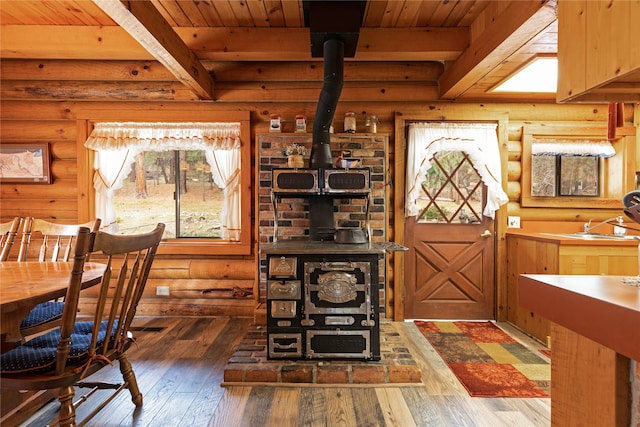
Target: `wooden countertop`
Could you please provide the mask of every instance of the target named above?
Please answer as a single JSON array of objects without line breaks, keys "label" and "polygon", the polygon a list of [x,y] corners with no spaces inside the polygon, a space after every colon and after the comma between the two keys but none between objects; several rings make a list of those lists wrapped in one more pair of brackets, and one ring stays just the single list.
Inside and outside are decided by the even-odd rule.
[{"label": "wooden countertop", "polygon": [[522,274],[519,278],[519,300],[520,304],[545,318],[630,358],[640,362],[640,287],[623,283],[623,276],[548,275],[536,274]]},{"label": "wooden countertop", "polygon": [[529,232],[518,230],[509,230],[505,235],[510,236],[518,237],[545,242],[554,243],[562,245],[598,246],[638,246],[640,242],[633,238],[619,239],[586,239],[570,237],[568,235],[572,234],[572,232],[563,233],[555,232]]}]

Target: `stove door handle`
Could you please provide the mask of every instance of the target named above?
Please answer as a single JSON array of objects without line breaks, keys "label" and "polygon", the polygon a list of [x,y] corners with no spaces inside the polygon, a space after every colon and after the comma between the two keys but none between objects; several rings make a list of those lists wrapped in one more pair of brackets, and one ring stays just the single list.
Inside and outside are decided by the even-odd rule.
[{"label": "stove door handle", "polygon": [[297,344],[295,343],[290,344],[286,345],[280,344],[274,342],[272,345],[273,348],[285,350],[292,349],[297,347]]},{"label": "stove door handle", "polygon": [[351,270],[355,270],[355,265],[351,262],[323,262],[320,268],[324,271],[332,271],[336,270],[338,271]]}]

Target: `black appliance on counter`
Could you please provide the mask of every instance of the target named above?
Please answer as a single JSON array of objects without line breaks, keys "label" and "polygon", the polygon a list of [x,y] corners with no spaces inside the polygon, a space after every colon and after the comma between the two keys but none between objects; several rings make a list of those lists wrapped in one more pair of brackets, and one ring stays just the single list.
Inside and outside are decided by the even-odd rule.
[{"label": "black appliance on counter", "polygon": [[267,331],[269,359],[349,359],[380,360],[379,302],[378,261],[386,251],[383,244],[339,244],[332,242],[313,242],[287,241],[267,245],[260,250],[267,255]]}]

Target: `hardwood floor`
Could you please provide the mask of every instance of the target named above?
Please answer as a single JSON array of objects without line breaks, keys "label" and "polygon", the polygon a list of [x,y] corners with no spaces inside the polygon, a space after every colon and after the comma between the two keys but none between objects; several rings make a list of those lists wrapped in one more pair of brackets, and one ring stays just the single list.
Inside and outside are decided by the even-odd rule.
[{"label": "hardwood floor", "polygon": [[[471,398],[424,338],[412,322],[402,323],[400,329],[423,372],[423,386],[413,387],[301,387],[247,386],[221,387],[224,367],[235,346],[242,338],[252,319],[219,317],[179,318],[159,318],[138,318],[135,323],[141,330],[136,332],[137,344],[128,351],[144,398],[143,407],[136,412],[127,390],[121,393],[94,417],[87,425],[96,427],[127,426],[197,427],[202,426],[278,426],[399,426],[550,426],[550,398]],[[31,427],[42,426],[55,415],[58,404],[54,401],[22,425]],[[98,396],[91,396],[78,409],[78,420],[90,412]],[[119,368],[115,365],[102,370],[101,379],[120,380]],[[525,344],[540,348],[538,344],[508,325],[501,325]],[[84,392],[79,389],[76,399]]]}]

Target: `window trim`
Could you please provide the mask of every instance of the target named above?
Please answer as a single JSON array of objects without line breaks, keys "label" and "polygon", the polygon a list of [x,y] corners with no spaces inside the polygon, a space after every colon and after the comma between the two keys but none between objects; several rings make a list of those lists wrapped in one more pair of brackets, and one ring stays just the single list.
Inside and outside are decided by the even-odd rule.
[{"label": "window trim", "polygon": [[599,171],[600,194],[596,196],[531,196],[531,172],[532,152],[531,148],[533,140],[556,139],[568,140],[573,139],[601,141],[607,133],[607,127],[603,125],[593,125],[583,126],[575,125],[524,125],[522,133],[522,151],[521,162],[522,166],[521,187],[521,207],[577,208],[603,208],[620,209],[620,202],[628,183],[632,182],[631,172],[623,160],[636,157],[632,146],[635,139],[635,131],[633,127],[626,126],[617,129],[617,138],[611,142],[617,154],[612,157],[601,159]]},{"label": "window trim", "polygon": [[115,111],[91,112],[90,117],[82,117],[77,120],[77,136],[76,141],[78,156],[78,216],[81,221],[88,221],[95,216],[95,191],[93,187],[93,153],[83,145],[90,134],[95,122],[104,121],[210,122],[240,122],[241,156],[241,219],[242,229],[240,241],[234,242],[224,241],[202,238],[193,239],[187,238],[163,240],[158,249],[158,254],[203,255],[248,255],[252,254],[253,227],[251,213],[252,194],[251,187],[251,149],[250,112],[230,112],[181,110],[153,111],[150,119],[149,112],[132,109]]}]

